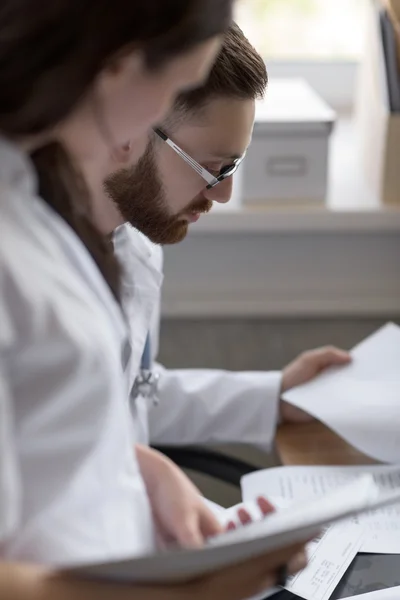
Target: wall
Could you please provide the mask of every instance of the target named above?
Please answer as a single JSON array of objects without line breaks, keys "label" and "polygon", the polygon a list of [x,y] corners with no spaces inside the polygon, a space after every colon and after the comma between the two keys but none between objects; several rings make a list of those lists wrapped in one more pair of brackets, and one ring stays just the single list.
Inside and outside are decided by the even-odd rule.
[{"label": "wall", "polygon": [[[384,323],[391,318],[386,317],[380,318],[301,318],[269,319],[265,318],[189,319],[164,319],[162,323],[160,357],[164,364],[171,367],[202,367],[246,370],[279,369],[306,349],[328,344],[332,344],[349,349]],[[392,320],[397,321],[400,325],[400,317],[393,316]]]}]

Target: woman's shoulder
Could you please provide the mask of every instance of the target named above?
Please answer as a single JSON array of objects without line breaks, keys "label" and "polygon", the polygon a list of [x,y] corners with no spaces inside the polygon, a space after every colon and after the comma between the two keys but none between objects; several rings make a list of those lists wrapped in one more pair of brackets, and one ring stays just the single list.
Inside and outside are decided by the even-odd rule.
[{"label": "woman's shoulder", "polygon": [[[0,320],[6,323],[9,330],[18,338],[40,337],[52,328],[54,333],[58,330],[65,331],[66,338],[75,335],[81,339],[86,331],[93,335],[95,327],[99,328],[98,322],[105,321],[104,307],[85,278],[89,279],[91,273],[89,268],[80,270],[80,264],[85,264],[86,252],[71,231],[66,243],[62,236],[67,228],[58,216],[38,198],[20,195],[0,185]],[[83,329],[75,329],[77,324]]]},{"label": "woman's shoulder", "polygon": [[16,279],[22,278],[25,286],[31,278],[36,276],[44,269],[48,269],[50,264],[56,263],[61,257],[56,231],[51,228],[51,214],[48,215],[48,223],[44,220],[38,209],[40,200],[34,196],[23,194],[9,186],[4,185],[0,180],[0,262],[2,273],[13,273]]}]

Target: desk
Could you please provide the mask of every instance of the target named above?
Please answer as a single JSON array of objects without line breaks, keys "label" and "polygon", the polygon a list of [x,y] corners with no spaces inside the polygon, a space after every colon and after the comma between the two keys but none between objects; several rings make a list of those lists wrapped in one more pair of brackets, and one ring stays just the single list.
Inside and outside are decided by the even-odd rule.
[{"label": "desk", "polygon": [[[302,424],[287,424],[280,427],[276,439],[276,449],[282,465],[337,465],[374,464],[374,460],[361,453],[319,422],[313,422]],[[330,600],[338,600],[342,598],[397,585],[400,585],[400,555],[385,555],[359,554],[355,559],[332,596]],[[283,592],[276,596],[276,600],[298,600],[298,597],[288,592]]]},{"label": "desk", "polygon": [[314,421],[309,423],[297,424],[285,424],[279,428],[276,438],[276,449],[280,460],[283,465],[360,465],[376,464],[374,460],[361,453],[320,422]]}]

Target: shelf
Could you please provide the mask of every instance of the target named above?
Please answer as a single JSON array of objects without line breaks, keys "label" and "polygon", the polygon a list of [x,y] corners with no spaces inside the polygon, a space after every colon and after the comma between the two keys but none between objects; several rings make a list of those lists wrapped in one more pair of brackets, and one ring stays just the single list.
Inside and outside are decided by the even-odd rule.
[{"label": "shelf", "polygon": [[258,233],[271,232],[282,233],[294,231],[303,232],[357,232],[372,231],[376,232],[389,231],[400,231],[400,197],[398,207],[389,207],[380,205],[377,199],[372,196],[361,176],[357,158],[357,137],[355,124],[351,118],[340,118],[331,139],[331,160],[327,203],[318,205],[293,204],[271,205],[256,207],[239,206],[231,203],[215,206],[210,214],[201,218],[191,230],[191,235],[219,233]]}]

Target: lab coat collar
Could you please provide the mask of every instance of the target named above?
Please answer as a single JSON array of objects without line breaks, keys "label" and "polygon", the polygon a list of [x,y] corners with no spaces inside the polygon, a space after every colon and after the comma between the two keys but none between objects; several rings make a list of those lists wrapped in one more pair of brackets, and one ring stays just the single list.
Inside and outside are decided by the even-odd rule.
[{"label": "lab coat collar", "polygon": [[150,287],[154,287],[158,292],[162,284],[163,276],[159,258],[159,248],[138,230],[126,222],[114,231],[113,241],[116,254],[122,264],[123,272],[123,288],[128,292],[133,290],[143,283],[143,273],[145,273],[145,280]]},{"label": "lab coat collar", "polygon": [[151,328],[153,315],[158,302],[163,278],[162,269],[162,253],[160,248],[156,246],[137,230],[128,224],[124,224],[114,232],[114,245],[115,253],[122,267],[122,294],[124,310],[128,320],[130,335],[131,355],[127,369],[128,386],[131,390],[140,367],[140,361],[147,336]]}]

